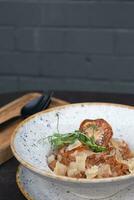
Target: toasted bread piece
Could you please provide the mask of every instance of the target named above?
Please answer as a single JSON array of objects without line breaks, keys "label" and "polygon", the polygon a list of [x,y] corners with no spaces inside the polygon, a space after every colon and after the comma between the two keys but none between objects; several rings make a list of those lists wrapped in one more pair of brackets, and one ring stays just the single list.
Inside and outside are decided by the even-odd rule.
[{"label": "toasted bread piece", "polygon": [[109,142],[112,137],[113,133],[112,129],[108,122],[107,122],[103,119],[99,119],[93,120],[87,119],[83,121],[80,125],[80,126],[79,130],[84,133],[88,136],[90,136],[88,137],[94,136],[96,143],[102,146],[107,146]]}]

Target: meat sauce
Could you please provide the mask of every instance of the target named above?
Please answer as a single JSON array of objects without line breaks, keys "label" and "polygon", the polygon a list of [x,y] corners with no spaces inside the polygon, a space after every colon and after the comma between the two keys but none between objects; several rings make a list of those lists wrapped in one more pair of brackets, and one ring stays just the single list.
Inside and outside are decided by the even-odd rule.
[{"label": "meat sauce", "polygon": [[[96,153],[91,150],[90,148],[85,145],[82,144],[79,146],[70,150],[67,150],[68,145],[66,145],[59,149],[54,151],[52,154],[53,155],[53,159],[48,162],[48,164],[51,170],[55,172],[57,175],[61,175],[60,172],[60,168],[63,169],[64,167],[64,174],[62,171],[62,175],[77,178],[104,178],[120,176],[129,174],[130,173],[129,168],[129,164],[128,166],[127,161],[133,159],[133,154],[128,145],[125,141],[112,139],[113,133],[111,126],[104,120],[102,119],[99,119],[95,120],[85,120],[80,124],[80,128],[79,130],[89,137],[91,137],[94,133],[96,143],[100,145],[107,147],[107,151],[103,152]],[[82,172],[82,165],[79,165],[81,164],[77,162],[78,157],[81,162],[85,162],[85,168]],[[85,159],[84,161],[82,160],[85,155]],[[94,130],[92,130],[93,125],[94,126]],[[91,174],[90,173],[90,169],[92,169]],[[94,165],[96,170],[93,169]],[[72,168],[70,167],[73,166]]]}]

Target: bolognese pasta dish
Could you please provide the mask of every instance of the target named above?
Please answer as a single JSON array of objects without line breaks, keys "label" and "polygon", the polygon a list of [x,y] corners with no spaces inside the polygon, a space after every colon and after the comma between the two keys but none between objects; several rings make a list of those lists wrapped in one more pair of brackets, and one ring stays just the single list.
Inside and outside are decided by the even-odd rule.
[{"label": "bolognese pasta dish", "polygon": [[51,145],[52,149],[50,153],[47,158],[49,168],[57,175],[65,176],[75,178],[83,178],[87,179],[100,178],[116,177],[117,176],[127,175],[134,172],[134,154],[127,144],[124,140],[118,139],[113,138],[113,131],[111,126],[108,122],[103,119],[95,119],[97,120],[85,119],[80,125],[79,130],[75,130],[74,132],[65,134],[56,133],[48,137],[48,139]]}]

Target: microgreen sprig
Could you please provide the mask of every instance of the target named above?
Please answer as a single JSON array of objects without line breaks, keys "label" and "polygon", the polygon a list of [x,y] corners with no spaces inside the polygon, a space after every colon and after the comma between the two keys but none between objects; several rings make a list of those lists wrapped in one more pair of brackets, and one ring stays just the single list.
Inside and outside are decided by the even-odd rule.
[{"label": "microgreen sprig", "polygon": [[64,146],[65,145],[73,144],[76,140],[78,140],[83,144],[91,149],[95,152],[102,152],[106,151],[106,147],[98,145],[95,142],[95,140],[94,136],[90,137],[87,136],[83,133],[78,130],[75,131],[71,133],[65,134],[55,133],[51,136],[47,137],[47,139],[48,139],[50,143],[53,148],[54,149],[58,149]]},{"label": "microgreen sprig", "polygon": [[48,137],[48,139],[54,149],[58,149],[64,146],[65,145],[73,144],[77,138],[76,134],[72,133],[70,134],[66,134],[54,133],[53,135]]}]

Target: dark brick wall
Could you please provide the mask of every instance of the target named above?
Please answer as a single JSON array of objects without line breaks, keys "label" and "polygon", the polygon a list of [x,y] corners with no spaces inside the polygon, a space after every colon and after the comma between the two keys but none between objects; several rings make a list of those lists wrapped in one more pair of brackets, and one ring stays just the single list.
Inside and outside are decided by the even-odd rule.
[{"label": "dark brick wall", "polygon": [[0,92],[20,90],[43,89],[69,90],[102,91],[134,93],[134,0],[58,0],[0,0]]}]

